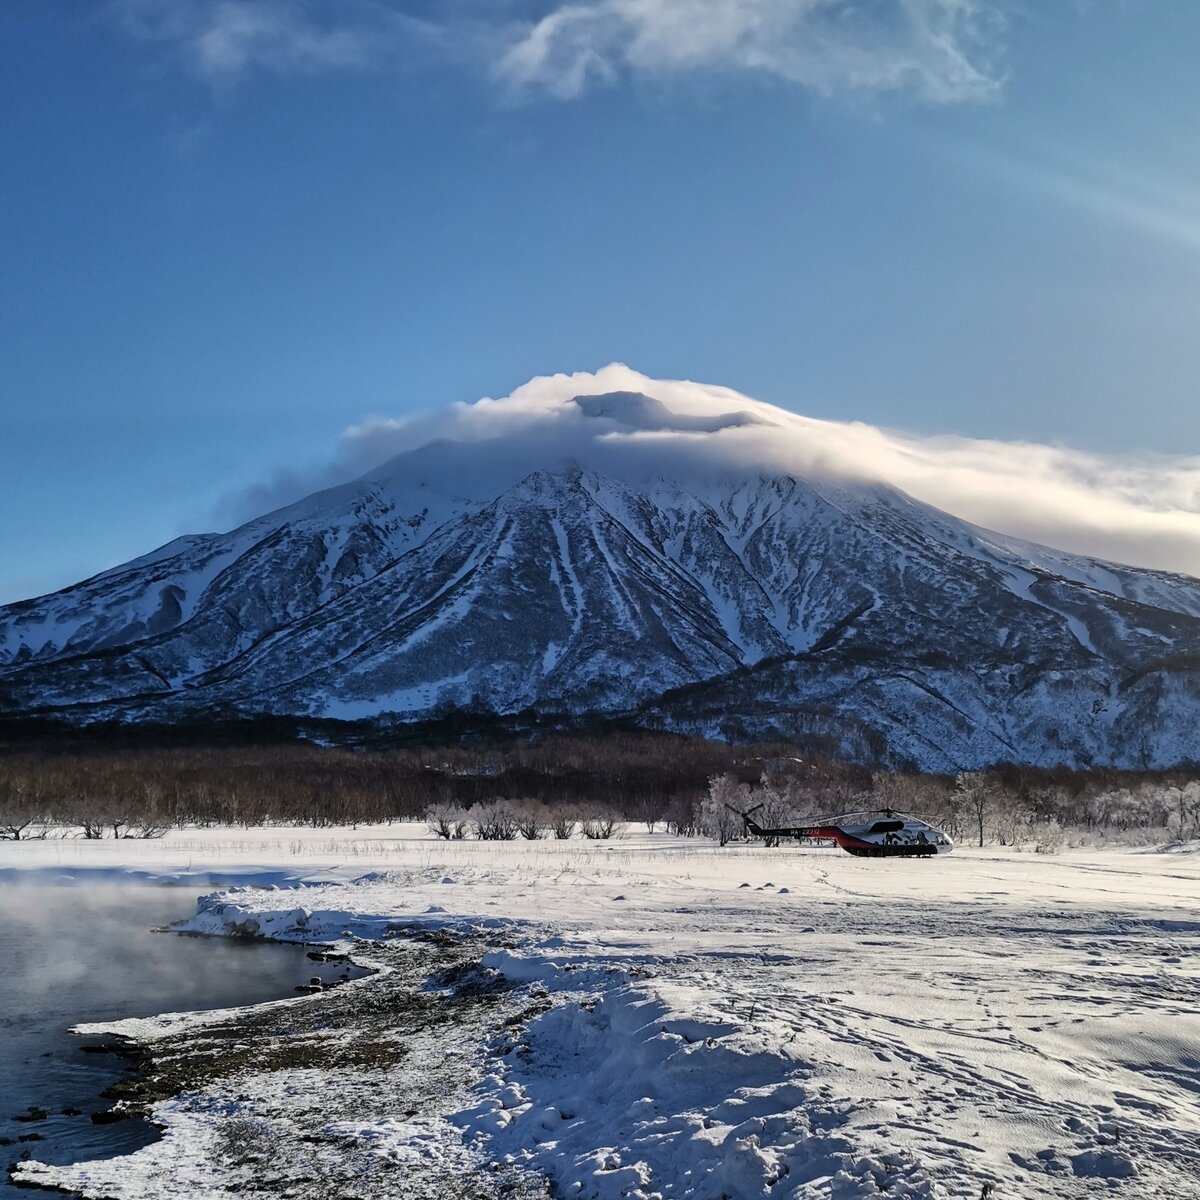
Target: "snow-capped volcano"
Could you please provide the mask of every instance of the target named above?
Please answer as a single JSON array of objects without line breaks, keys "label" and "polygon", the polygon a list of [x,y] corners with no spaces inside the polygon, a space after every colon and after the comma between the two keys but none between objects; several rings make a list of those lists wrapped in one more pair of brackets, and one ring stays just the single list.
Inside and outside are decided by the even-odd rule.
[{"label": "snow-capped volcano", "polygon": [[319,492],[226,533],[185,538],[62,592],[0,609],[0,713],[157,720],[201,719],[216,712],[417,720],[460,706],[506,714],[525,709],[621,715],[654,725],[733,736],[799,735],[854,758],[943,769],[1000,761],[1151,766],[1200,758],[1200,580],[1098,562],[983,530],[837,465],[792,473],[744,453],[747,437],[770,440],[774,416],[762,405],[682,412],[649,395],[624,391],[569,397],[550,421],[427,441],[347,484]]}]

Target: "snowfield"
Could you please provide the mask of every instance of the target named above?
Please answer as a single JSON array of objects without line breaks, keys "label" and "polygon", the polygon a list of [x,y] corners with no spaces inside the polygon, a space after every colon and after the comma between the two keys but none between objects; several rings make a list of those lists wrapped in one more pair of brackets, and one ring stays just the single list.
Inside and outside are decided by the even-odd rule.
[{"label": "snowfield", "polygon": [[[448,1089],[439,1113],[387,1111],[388,1072],[371,1077],[377,1112],[369,1120],[331,1119],[326,1131],[343,1153],[392,1164],[390,1190],[371,1191],[367,1165],[361,1195],[425,1195],[396,1181],[440,1165],[456,1172],[502,1164],[523,1178],[548,1178],[552,1195],[592,1200],[914,1197],[1200,1197],[1200,854],[1195,847],[1164,851],[1067,852],[1059,856],[963,849],[934,860],[859,860],[835,851],[729,846],[632,832],[613,842],[439,843],[415,825],[348,831],[195,831],[152,843],[54,842],[0,846],[0,877],[244,881],[201,898],[189,931],[345,943],[364,959],[402,924],[477,938],[484,971],[512,982],[507,1036],[479,1036],[462,1053],[461,1087]],[[113,1197],[232,1195],[215,1127],[244,1115],[285,1117],[296,1096],[354,1088],[356,1082],[259,1073],[158,1105],[165,1138],[127,1158],[61,1169],[26,1163],[17,1178]],[[146,1041],[236,1014],[119,1023],[108,1030]]]}]

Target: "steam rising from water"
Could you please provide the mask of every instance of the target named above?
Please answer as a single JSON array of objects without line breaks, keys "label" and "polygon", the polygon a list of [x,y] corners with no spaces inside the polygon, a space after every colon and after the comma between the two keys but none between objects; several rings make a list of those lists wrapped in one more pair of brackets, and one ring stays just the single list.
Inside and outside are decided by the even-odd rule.
[{"label": "steam rising from water", "polygon": [[[150,1129],[136,1120],[108,1126],[93,1126],[87,1114],[110,1105],[99,1093],[123,1072],[121,1062],[108,1055],[83,1054],[80,1040],[65,1033],[73,1023],[173,1011],[240,1005],[292,995],[295,985],[322,969],[308,962],[301,947],[238,943],[227,939],[196,939],[150,933],[150,926],[182,919],[195,911],[196,889],[147,886],[17,884],[0,882],[0,1045],[0,1135],[12,1138],[35,1131],[45,1139],[30,1147],[40,1160],[53,1161],[130,1151],[154,1137]],[[48,1111],[47,1119],[24,1125],[11,1119],[32,1104]],[[0,1198],[28,1194],[9,1187],[0,1174]],[[82,1108],[80,1116],[63,1115],[63,1107]],[[13,1146],[0,1163],[18,1155]]]}]

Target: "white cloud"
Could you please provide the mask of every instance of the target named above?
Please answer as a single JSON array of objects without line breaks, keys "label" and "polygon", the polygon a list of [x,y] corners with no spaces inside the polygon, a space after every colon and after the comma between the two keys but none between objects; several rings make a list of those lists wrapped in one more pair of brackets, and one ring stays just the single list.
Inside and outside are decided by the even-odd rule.
[{"label": "white cloud", "polygon": [[904,91],[934,103],[982,99],[995,94],[1000,82],[996,66],[1002,21],[998,8],[987,0],[705,0],[576,0],[555,6],[536,21],[505,51],[495,70],[504,81],[519,87],[537,87],[564,98],[577,96],[593,83],[609,83],[628,73],[656,78],[693,72],[736,72],[773,76],[826,95],[843,92],[865,94]]},{"label": "white cloud", "polygon": [[903,92],[931,102],[978,100],[996,93],[1003,22],[995,0],[568,0],[541,0],[519,6],[504,0],[460,0],[432,7],[418,20],[386,0],[109,0],[108,10],[125,32],[142,41],[168,47],[193,72],[214,83],[232,82],[254,69],[278,73],[365,69],[408,54],[473,68],[481,63],[502,85],[520,92],[536,91],[561,98],[577,97],[593,84],[629,77],[655,78],[736,73],[772,77],[825,95]]},{"label": "white cloud", "polygon": [[[259,513],[312,491],[370,472],[388,458],[442,439],[491,444],[470,456],[471,475],[481,492],[568,457],[620,472],[777,470],[794,473],[833,472],[887,482],[932,505],[990,529],[1104,559],[1200,575],[1200,456],[1105,456],[1058,446],[906,433],[861,423],[811,419],[752,399],[729,389],[679,380],[654,380],[617,363],[595,372],[537,377],[505,397],[463,403],[401,419],[375,419],[347,429],[333,464],[316,473],[290,475],[237,500],[240,516]],[[575,396],[618,391],[645,393],[670,410],[663,418],[636,410],[610,418],[589,417],[572,401]],[[719,428],[731,414],[745,414],[742,424]],[[424,456],[417,456],[405,470],[419,470]],[[454,487],[468,487],[465,475],[453,479]]]},{"label": "white cloud", "polygon": [[178,53],[186,67],[214,84],[232,82],[256,67],[276,73],[305,73],[366,68],[377,64],[393,51],[403,33],[417,25],[375,0],[190,0],[111,0],[109,12],[125,32],[142,42],[161,44]]}]

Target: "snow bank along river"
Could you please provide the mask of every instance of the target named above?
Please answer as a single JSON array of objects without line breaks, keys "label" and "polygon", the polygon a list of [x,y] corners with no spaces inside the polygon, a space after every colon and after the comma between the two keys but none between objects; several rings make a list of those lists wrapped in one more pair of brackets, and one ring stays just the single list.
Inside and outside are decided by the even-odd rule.
[{"label": "snow bank along river", "polygon": [[[10,1143],[0,1148],[0,1163],[6,1165],[26,1151],[52,1163],[129,1152],[153,1139],[155,1131],[143,1121],[93,1124],[90,1114],[110,1107],[100,1093],[127,1071],[125,1062],[112,1054],[88,1053],[83,1047],[98,1043],[66,1032],[74,1022],[143,1015],[178,1009],[205,1009],[253,1003],[287,995],[317,972],[301,947],[155,934],[151,928],[189,916],[195,909],[195,890],[148,886],[16,884],[11,877],[0,887],[0,1132]],[[0,1196],[30,1195],[10,1187],[5,1176],[0,1174]],[[46,1112],[45,1119],[28,1120],[30,1105]]]},{"label": "snow bank along river", "polygon": [[[859,859],[820,850],[705,845],[657,836],[629,836],[615,843],[438,844],[414,826],[312,837],[266,830],[257,843],[207,842],[226,870],[236,859],[309,881],[300,888],[237,887],[208,895],[188,925],[196,932],[338,942],[385,970],[334,991],[220,1017],[123,1021],[109,1029],[144,1046],[161,1139],[121,1158],[64,1168],[25,1165],[19,1177],[120,1200],[301,1194],[311,1198],[533,1196],[544,1178],[555,1195],[590,1200],[980,1200],[1192,1199],[1200,1196],[1200,853],[1108,852],[1053,856],[965,850],[932,861]],[[132,852],[145,872],[200,860],[200,841],[183,838],[139,851],[73,849],[74,869]],[[0,848],[0,871],[15,855]]]}]

